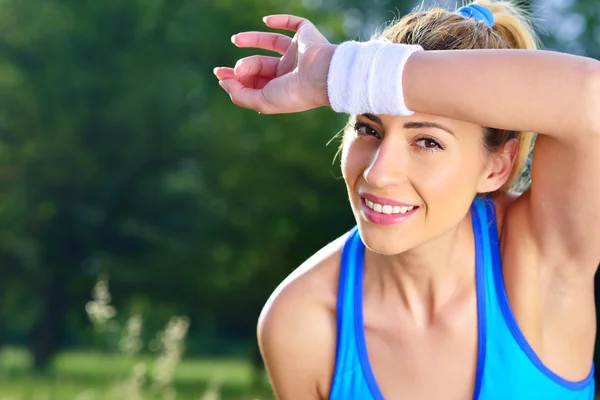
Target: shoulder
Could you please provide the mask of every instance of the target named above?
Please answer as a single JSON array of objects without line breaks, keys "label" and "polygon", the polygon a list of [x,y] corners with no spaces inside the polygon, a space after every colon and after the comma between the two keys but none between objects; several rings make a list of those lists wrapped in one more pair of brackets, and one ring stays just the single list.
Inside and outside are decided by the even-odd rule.
[{"label": "shoulder", "polygon": [[334,370],[336,342],[336,310],[339,269],[342,251],[347,233],[327,245],[317,252],[294,271],[277,287],[264,306],[258,321],[257,333],[260,350],[274,390],[278,398],[293,399],[319,398],[328,396],[331,375]]}]

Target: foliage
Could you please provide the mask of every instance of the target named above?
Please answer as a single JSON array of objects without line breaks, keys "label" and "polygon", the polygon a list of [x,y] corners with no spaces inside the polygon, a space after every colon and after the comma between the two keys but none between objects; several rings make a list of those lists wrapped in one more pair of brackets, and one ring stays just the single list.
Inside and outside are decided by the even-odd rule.
[{"label": "foliage", "polygon": [[[58,0],[24,2],[9,0],[0,3],[0,224],[0,255],[2,262],[0,320],[9,322],[3,335],[27,342],[34,353],[36,367],[43,368],[60,344],[84,345],[87,341],[84,304],[90,285],[98,274],[110,273],[115,305],[143,316],[150,329],[157,329],[163,316],[182,313],[191,316],[191,333],[199,338],[220,337],[249,340],[261,305],[277,282],[316,248],[348,228],[351,221],[343,206],[344,193],[331,162],[335,149],[324,144],[343,124],[337,115],[321,110],[301,115],[269,118],[233,107],[211,73],[213,66],[231,64],[249,52],[236,49],[228,42],[232,32],[260,28],[262,15],[277,12],[293,12],[340,30],[339,18],[332,12],[320,12],[290,3],[285,6],[274,0],[258,1],[152,0],[85,2]],[[197,350],[219,351],[198,340]]]}]

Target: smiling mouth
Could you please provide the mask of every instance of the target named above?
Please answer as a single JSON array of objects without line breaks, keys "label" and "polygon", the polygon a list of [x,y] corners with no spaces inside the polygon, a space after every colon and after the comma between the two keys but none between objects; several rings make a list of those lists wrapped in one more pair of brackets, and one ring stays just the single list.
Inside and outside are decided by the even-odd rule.
[{"label": "smiling mouth", "polygon": [[409,212],[419,207],[417,206],[406,206],[388,205],[376,203],[367,199],[363,197],[363,199],[367,207],[378,213],[390,215],[393,214],[404,214]]}]

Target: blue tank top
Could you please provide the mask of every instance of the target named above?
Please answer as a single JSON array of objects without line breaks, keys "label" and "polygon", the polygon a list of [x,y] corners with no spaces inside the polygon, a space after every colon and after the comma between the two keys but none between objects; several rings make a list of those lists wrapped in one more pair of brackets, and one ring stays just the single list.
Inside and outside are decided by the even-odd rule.
[{"label": "blue tank top", "polygon": [[[535,399],[552,400],[590,400],[594,398],[595,386],[592,363],[590,375],[582,381],[574,382],[565,380],[548,369],[536,355],[524,337],[512,313],[504,286],[494,203],[490,198],[477,197],[471,206],[472,224],[474,230],[476,259],[476,283],[478,322],[478,362],[473,400]],[[337,306],[337,341],[335,369],[331,387],[330,400],[362,400],[383,399],[370,365],[366,347],[363,319],[363,293],[364,245],[356,227],[349,234],[342,253]]]}]

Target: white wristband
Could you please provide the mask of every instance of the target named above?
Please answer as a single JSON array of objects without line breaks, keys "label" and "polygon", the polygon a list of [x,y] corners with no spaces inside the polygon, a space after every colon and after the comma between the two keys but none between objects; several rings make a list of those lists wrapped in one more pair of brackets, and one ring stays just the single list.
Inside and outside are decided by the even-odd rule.
[{"label": "white wristband", "polygon": [[328,96],[332,109],[337,112],[352,114],[362,114],[366,113],[396,115],[410,115],[414,113],[405,106],[402,84],[402,76],[405,65],[408,59],[414,52],[424,50],[421,46],[416,45],[396,44],[381,40],[364,42],[349,41],[338,45],[333,55],[329,68],[327,83]]}]

